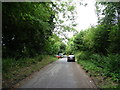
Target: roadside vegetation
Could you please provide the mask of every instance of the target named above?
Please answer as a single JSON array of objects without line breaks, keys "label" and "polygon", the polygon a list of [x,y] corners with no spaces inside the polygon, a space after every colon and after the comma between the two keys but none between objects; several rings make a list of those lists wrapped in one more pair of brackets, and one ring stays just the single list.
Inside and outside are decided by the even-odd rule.
[{"label": "roadside vegetation", "polygon": [[29,76],[35,72],[38,71],[45,66],[50,63],[54,61],[59,60],[53,56],[45,55],[41,55],[33,58],[23,58],[16,60],[12,58],[10,59],[11,58],[5,59],[3,61],[3,67],[2,71],[3,70],[2,74],[3,76],[3,87],[7,88],[11,87],[20,81]]},{"label": "roadside vegetation", "polygon": [[[120,74],[119,75],[120,71],[118,64],[119,66],[120,60],[119,62],[120,58],[120,55],[116,54],[117,55],[108,55],[106,56],[98,54],[90,54],[89,52],[80,52],[79,55],[76,55],[78,61],[77,61],[86,71],[89,75],[90,76],[94,77],[93,78],[93,79],[99,88],[119,88],[120,76],[119,78]],[[89,54],[86,55],[86,53],[89,53]]]},{"label": "roadside vegetation", "polygon": [[[96,8],[99,20],[98,25],[96,26],[90,26],[92,27],[82,31],[81,31],[76,35],[69,40],[68,45],[66,48],[66,52],[75,54],[77,59],[77,61],[89,74],[91,76],[97,78],[94,78],[99,88],[119,88],[120,84],[120,6],[119,8],[120,3],[116,2],[117,3],[108,2],[104,3],[96,3]],[[105,7],[103,10],[102,6]],[[100,16],[102,15],[103,17]]]}]

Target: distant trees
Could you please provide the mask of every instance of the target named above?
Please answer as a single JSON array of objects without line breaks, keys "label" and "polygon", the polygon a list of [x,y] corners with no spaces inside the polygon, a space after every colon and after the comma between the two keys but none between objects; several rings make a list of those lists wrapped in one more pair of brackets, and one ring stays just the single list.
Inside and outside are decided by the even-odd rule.
[{"label": "distant trees", "polygon": [[49,37],[48,41],[47,41],[45,50],[47,54],[51,55],[55,54],[64,53],[66,45],[62,42],[62,38],[61,40],[56,34],[54,34],[50,37]]}]

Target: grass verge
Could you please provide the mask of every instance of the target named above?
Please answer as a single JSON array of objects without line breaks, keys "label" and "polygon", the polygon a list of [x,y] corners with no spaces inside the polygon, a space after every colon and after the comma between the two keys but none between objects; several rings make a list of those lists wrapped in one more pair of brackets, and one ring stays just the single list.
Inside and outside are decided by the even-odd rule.
[{"label": "grass verge", "polygon": [[113,82],[112,78],[111,77],[107,77],[104,75],[103,74],[102,69],[98,67],[93,63],[92,63],[89,61],[82,60],[78,61],[78,62],[88,74],[93,80],[95,84],[96,84],[98,88],[120,88],[118,83]]},{"label": "grass verge", "polygon": [[106,55],[101,55],[96,53],[84,52],[86,51],[82,52],[84,51],[80,52],[77,52],[76,54],[77,62],[84,68],[91,78],[93,78],[93,79],[98,87],[99,88],[120,88],[120,66],[119,68],[120,64],[120,55],[118,54],[109,54],[105,56]]},{"label": "grass verge", "polygon": [[3,63],[2,74],[3,74],[2,87],[5,88],[10,88],[17,83],[30,75],[34,72],[39,71],[41,68],[54,61],[58,59],[57,58],[52,56],[46,55],[42,56],[40,56],[33,58],[28,58],[20,59],[16,61],[15,59],[11,59],[7,58],[9,59],[4,59],[2,63]]}]

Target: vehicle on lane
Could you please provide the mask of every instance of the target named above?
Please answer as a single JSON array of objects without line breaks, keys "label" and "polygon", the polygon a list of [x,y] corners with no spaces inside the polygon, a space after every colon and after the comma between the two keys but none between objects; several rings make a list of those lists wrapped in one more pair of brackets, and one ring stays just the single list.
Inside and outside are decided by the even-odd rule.
[{"label": "vehicle on lane", "polygon": [[73,55],[68,55],[67,58],[67,62],[75,62],[75,56]]},{"label": "vehicle on lane", "polygon": [[63,58],[63,55],[56,55],[57,58]]},{"label": "vehicle on lane", "polygon": [[56,55],[57,59],[58,58],[62,57],[60,55]]},{"label": "vehicle on lane", "polygon": [[55,56],[58,58],[63,58],[64,57],[63,53],[59,53],[59,54]]}]

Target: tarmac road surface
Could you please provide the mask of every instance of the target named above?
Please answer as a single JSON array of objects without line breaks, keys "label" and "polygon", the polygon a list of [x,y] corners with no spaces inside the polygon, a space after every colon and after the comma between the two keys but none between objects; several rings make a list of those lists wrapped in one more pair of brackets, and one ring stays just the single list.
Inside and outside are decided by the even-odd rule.
[{"label": "tarmac road surface", "polygon": [[80,65],[75,62],[67,62],[67,58],[61,58],[63,59],[59,59],[59,60],[52,63],[48,65],[43,68],[38,72],[34,75],[33,76],[32,78],[26,81],[25,82],[24,84],[19,87],[20,88],[96,88],[96,86],[89,76],[85,73],[85,72],[81,67]]}]

